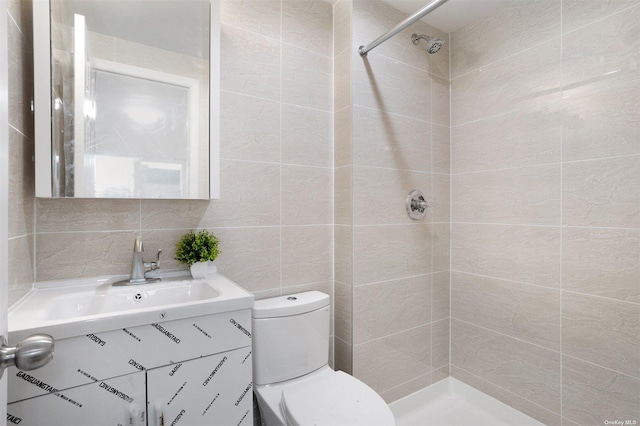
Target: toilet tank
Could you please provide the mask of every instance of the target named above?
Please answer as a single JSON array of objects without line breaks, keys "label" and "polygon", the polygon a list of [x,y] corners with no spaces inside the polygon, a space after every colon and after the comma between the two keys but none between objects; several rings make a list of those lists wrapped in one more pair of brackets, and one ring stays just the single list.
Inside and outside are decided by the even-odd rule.
[{"label": "toilet tank", "polygon": [[254,380],[256,385],[276,383],[302,376],[318,369],[328,364],[330,316],[329,296],[319,291],[312,291],[256,301],[252,313],[252,333]]}]

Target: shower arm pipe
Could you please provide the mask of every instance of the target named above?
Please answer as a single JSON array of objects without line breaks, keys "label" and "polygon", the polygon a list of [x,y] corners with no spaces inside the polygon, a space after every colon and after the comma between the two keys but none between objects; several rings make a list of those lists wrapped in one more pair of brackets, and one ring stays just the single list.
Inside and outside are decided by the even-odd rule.
[{"label": "shower arm pipe", "polygon": [[429,13],[448,1],[449,0],[435,0],[423,8],[408,17],[402,21],[393,28],[382,35],[365,47],[364,45],[360,46],[358,50],[361,56],[366,56],[368,52],[384,42],[406,28],[422,18]]}]

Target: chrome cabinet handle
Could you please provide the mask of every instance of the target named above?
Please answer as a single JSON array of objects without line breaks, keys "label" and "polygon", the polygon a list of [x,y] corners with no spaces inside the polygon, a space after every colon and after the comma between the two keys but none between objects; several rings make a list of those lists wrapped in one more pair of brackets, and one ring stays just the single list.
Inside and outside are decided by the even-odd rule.
[{"label": "chrome cabinet handle", "polygon": [[6,346],[7,342],[4,336],[0,336],[0,379],[5,369],[14,365],[21,370],[27,371],[39,368],[45,365],[54,358],[54,340],[52,336],[44,334],[35,334],[24,339],[15,346]]}]

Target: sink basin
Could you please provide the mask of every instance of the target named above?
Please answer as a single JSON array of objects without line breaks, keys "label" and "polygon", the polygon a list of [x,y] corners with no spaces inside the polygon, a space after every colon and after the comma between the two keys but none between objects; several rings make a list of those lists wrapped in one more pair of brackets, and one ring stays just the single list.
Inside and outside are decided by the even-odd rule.
[{"label": "sink basin", "polygon": [[140,325],[249,308],[253,305],[253,296],[219,273],[211,274],[201,279],[192,279],[187,271],[170,273],[159,282],[129,286],[112,286],[114,282],[122,280],[123,276],[104,277],[36,283],[29,293],[9,309],[9,330],[11,341],[18,341],[36,329],[40,332],[47,333],[58,339]]}]

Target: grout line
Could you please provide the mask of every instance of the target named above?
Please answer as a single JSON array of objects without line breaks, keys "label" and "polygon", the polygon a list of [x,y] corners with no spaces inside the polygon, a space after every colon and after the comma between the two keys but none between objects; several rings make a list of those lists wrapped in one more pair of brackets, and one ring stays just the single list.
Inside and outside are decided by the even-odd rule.
[{"label": "grout line", "polygon": [[518,227],[528,227],[543,228],[562,229],[566,228],[571,229],[600,230],[608,230],[631,231],[638,231],[640,228],[609,227],[584,226],[574,225],[551,224],[547,225],[541,224],[515,223],[482,222],[451,221],[452,224],[488,226]]},{"label": "grout line", "polygon": [[404,329],[382,336],[378,337],[356,344],[354,344],[353,348],[361,346],[392,337],[405,333],[414,331],[420,328],[426,328],[427,326],[431,327],[432,323],[424,323],[419,325]]},{"label": "grout line", "polygon": [[[611,13],[608,15],[600,16],[599,18],[592,21],[587,24],[579,26],[571,30],[566,33],[563,32],[563,27],[561,22],[561,36],[565,36],[577,31],[581,30],[592,25],[599,23],[616,15],[624,13],[633,8],[639,5],[636,3],[622,9],[618,11]],[[561,17],[563,16],[562,9],[561,7],[560,13]],[[561,6],[564,1],[561,0]]]},{"label": "grout line", "polygon": [[245,97],[273,103],[279,103],[283,105],[288,106],[295,107],[301,109],[328,114],[332,114],[332,109],[326,110],[312,107],[288,102],[283,102],[269,98],[241,92],[239,92],[227,89],[220,89],[220,94],[225,93]]},{"label": "grout line", "polygon": [[446,128],[450,128],[451,126],[437,122],[433,122],[429,120],[425,120],[412,116],[410,116],[395,112],[391,111],[383,110],[364,105],[352,103],[349,107],[344,107],[341,109],[351,108],[355,109],[358,108],[381,113],[387,115],[398,117],[405,119],[429,124],[433,126],[438,126]]},{"label": "grout line", "polygon": [[263,161],[255,160],[241,159],[226,157],[221,157],[221,160],[228,161],[232,161],[244,163],[260,164],[267,165],[275,165],[282,166],[299,167],[312,168],[316,169],[331,170],[331,165],[325,166],[320,166],[310,165],[291,163],[283,163],[279,161],[278,162],[272,161]]},{"label": "grout line", "polygon": [[282,138],[283,134],[282,130],[283,100],[283,44],[282,40],[283,36],[283,0],[280,0],[280,14],[279,18],[280,40],[276,40],[279,44],[279,145],[279,156],[278,160],[279,168],[279,236],[279,277],[280,281],[279,286],[279,295],[283,296],[283,252],[283,205],[282,201],[283,185],[282,145]]},{"label": "grout line", "polygon": [[[564,168],[563,143],[564,145],[563,133],[561,130],[560,135],[560,201],[560,224],[561,230],[560,234],[559,283],[559,291],[560,295],[559,308],[559,335],[560,357],[560,370],[559,374],[560,386],[560,426],[562,426],[564,422],[563,410],[564,406],[563,396],[564,392],[563,377],[563,324],[562,320],[563,316],[563,265],[564,243],[563,239],[564,231],[563,225],[564,221],[563,209],[564,193],[563,187]],[[560,0],[560,98],[564,99],[564,65],[563,56],[564,52],[563,17],[563,12],[564,0]]]}]

